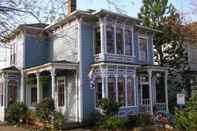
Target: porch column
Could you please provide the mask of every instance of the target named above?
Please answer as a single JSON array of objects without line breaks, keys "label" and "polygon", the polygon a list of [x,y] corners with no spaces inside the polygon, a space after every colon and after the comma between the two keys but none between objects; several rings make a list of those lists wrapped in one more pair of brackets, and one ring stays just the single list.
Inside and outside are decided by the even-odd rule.
[{"label": "porch column", "polygon": [[24,81],[25,81],[24,77],[24,73],[25,72],[21,71],[21,81],[20,88],[21,86],[20,91],[20,101],[23,102],[24,102],[24,93],[25,95],[24,88]]},{"label": "porch column", "polygon": [[107,18],[100,18],[100,29],[101,43],[101,52],[103,55],[106,51],[106,20],[105,19]]},{"label": "porch column", "polygon": [[55,78],[56,74],[55,73],[55,69],[53,69],[50,71],[51,75],[51,82],[52,92],[51,96],[54,101],[55,99],[55,87],[56,89],[55,85],[56,86],[55,82]]},{"label": "porch column", "polygon": [[165,72],[165,79],[164,77],[165,81],[165,92],[166,106],[166,111],[169,112],[168,105],[168,87],[167,83],[168,79],[168,72]]},{"label": "porch column", "polygon": [[37,103],[41,102],[40,101],[40,73],[38,72],[36,72],[36,76],[37,86]]},{"label": "porch column", "polygon": [[116,91],[116,102],[118,102],[118,75],[116,73],[115,77],[115,81]]},{"label": "porch column", "polygon": [[153,108],[152,95],[152,70],[148,70],[148,75],[149,85],[149,89],[150,103],[150,113],[153,114]]},{"label": "porch column", "polygon": [[124,76],[125,80],[125,105],[127,108],[128,104],[128,100],[127,95],[128,97],[127,92],[127,78],[128,80],[127,75]]},{"label": "porch column", "polygon": [[137,97],[138,99],[138,93],[136,85],[136,70],[133,75],[133,79],[134,91],[134,99],[135,99],[134,103],[135,107],[137,104],[137,100],[138,102]]}]

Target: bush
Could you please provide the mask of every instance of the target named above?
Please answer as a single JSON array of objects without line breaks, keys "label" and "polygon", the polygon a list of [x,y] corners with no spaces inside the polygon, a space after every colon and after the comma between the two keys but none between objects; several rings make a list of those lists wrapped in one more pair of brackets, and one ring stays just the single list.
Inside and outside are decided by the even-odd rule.
[{"label": "bush", "polygon": [[107,116],[114,115],[119,111],[120,104],[114,101],[112,101],[108,99],[104,98],[106,99],[102,99],[99,104],[99,106],[102,110],[103,111],[103,115]]},{"label": "bush", "polygon": [[196,125],[197,121],[197,95],[193,96],[195,97],[192,97],[186,105],[186,107],[182,109],[177,109],[176,107],[175,111],[176,119],[176,124],[177,128],[181,129],[179,130],[192,131],[196,131],[197,129],[197,123]]},{"label": "bush", "polygon": [[57,129],[61,127],[64,121],[64,115],[63,117],[62,113],[58,112],[55,111],[55,108],[53,99],[49,98],[46,98],[42,100],[36,107],[36,113],[41,122],[44,124],[44,128],[47,129],[55,129],[53,128]]},{"label": "bush", "polygon": [[98,122],[97,128],[103,130],[107,130],[105,129],[109,130],[116,129],[121,129],[126,127],[124,126],[128,123],[127,119],[118,117],[116,116],[112,116],[108,117],[104,120],[99,123]]},{"label": "bush", "polygon": [[154,123],[152,116],[149,114],[141,114],[136,117],[137,119],[136,120],[136,124],[137,126],[141,126],[144,127],[153,125]]},{"label": "bush", "polygon": [[36,113],[39,118],[42,122],[48,121],[48,122],[52,120],[53,113],[55,110],[54,102],[53,99],[49,98],[46,98],[42,100],[36,107]]},{"label": "bush", "polygon": [[63,117],[62,113],[58,112],[55,111],[53,115],[54,119],[53,117],[54,121],[54,126],[57,130],[58,129],[64,124],[64,115]]},{"label": "bush", "polygon": [[6,121],[9,123],[14,124],[18,124],[25,121],[25,120],[27,113],[28,109],[25,104],[19,102],[15,102],[17,103],[14,103],[8,106],[8,108],[6,110]]}]

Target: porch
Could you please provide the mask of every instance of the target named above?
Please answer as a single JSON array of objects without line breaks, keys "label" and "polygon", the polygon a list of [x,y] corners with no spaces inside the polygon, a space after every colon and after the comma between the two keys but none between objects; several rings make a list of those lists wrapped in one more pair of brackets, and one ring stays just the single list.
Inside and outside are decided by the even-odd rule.
[{"label": "porch", "polygon": [[64,62],[60,61],[62,62],[54,62],[26,69],[23,72],[23,82],[21,85],[21,101],[23,101],[29,108],[34,109],[36,104],[41,102],[43,98],[51,98],[54,100],[55,108],[58,111],[63,113],[65,117],[66,120],[73,121],[78,121],[78,117],[79,113],[77,109],[78,104],[78,90],[77,86],[78,74],[77,75],[78,64],[76,63]]},{"label": "porch", "polygon": [[92,69],[93,75],[93,79],[95,87],[95,96],[96,110],[99,110],[98,105],[99,101],[103,98],[107,98],[113,101],[115,101],[121,104],[121,106],[118,115],[123,116],[134,115],[138,113],[148,113],[152,114],[155,112],[168,112],[168,104],[167,81],[167,77],[168,73],[166,68],[164,68],[157,66],[145,66],[126,64],[104,63],[94,64]]}]

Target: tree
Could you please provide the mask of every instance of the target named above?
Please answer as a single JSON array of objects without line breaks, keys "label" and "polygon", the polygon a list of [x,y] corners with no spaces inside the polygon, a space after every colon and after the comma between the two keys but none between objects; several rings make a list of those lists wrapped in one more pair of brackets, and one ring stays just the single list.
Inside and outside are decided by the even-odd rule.
[{"label": "tree", "polygon": [[174,101],[174,103],[172,102],[169,104],[175,104],[176,100],[176,92],[180,91],[184,88],[188,88],[187,84],[185,83],[186,81],[183,74],[187,69],[188,71],[187,55],[184,49],[183,44],[184,40],[182,35],[181,32],[180,34],[182,21],[174,6],[171,3],[170,5],[168,0],[143,0],[143,4],[138,15],[140,19],[142,19],[144,23],[144,26],[147,26],[161,31],[163,33],[157,32],[155,33],[154,46],[155,50],[154,51],[156,63],[161,66],[167,66],[169,70],[169,85],[174,85],[168,89],[172,90],[174,90],[169,92],[170,98],[169,96],[170,101]]}]

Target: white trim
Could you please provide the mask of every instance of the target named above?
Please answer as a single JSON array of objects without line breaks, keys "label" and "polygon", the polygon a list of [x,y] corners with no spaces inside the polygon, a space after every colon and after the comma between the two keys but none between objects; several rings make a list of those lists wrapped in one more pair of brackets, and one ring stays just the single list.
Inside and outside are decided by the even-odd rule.
[{"label": "white trim", "polygon": [[126,35],[125,30],[125,25],[126,27],[125,22],[122,28],[123,32],[123,53],[125,56],[126,52],[126,48],[125,50],[126,46],[126,42],[125,37],[126,39],[125,33]]},{"label": "white trim", "polygon": [[127,99],[128,96],[128,92],[127,94],[128,88],[128,82],[127,84],[128,80],[127,75],[124,76],[125,90],[125,106],[128,107],[128,97]]},{"label": "white trim", "polygon": [[[78,86],[79,90],[79,108],[80,106],[79,110],[80,114],[79,117],[79,121],[82,122],[83,120],[83,91],[82,84],[83,86],[82,81],[82,80],[81,76],[82,78],[81,74],[82,76],[81,70],[79,65],[79,88]],[[78,59],[80,63],[81,59],[82,56],[81,55],[82,51],[81,53],[82,37],[81,39],[82,33],[82,28],[81,30],[82,22],[82,18],[79,18],[78,21]]]},{"label": "white trim", "polygon": [[114,44],[115,50],[114,54],[117,54],[117,48],[116,35],[116,29],[117,25],[118,24],[114,23]]}]

